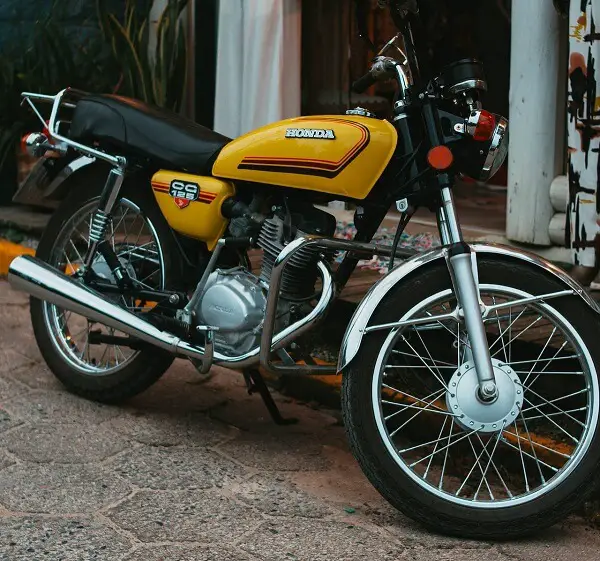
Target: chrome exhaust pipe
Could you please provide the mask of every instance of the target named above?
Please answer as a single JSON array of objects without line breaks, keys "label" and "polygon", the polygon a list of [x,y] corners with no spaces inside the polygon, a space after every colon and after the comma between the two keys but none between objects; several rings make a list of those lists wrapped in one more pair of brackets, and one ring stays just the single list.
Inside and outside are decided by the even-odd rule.
[{"label": "chrome exhaust pipe", "polygon": [[79,282],[65,275],[39,259],[31,256],[20,256],[11,262],[8,273],[8,281],[13,288],[23,291],[38,299],[46,301],[66,310],[73,312],[123,332],[131,336],[172,353],[200,360],[206,359],[204,351],[191,345],[172,334],[161,330],[138,316],[108,301],[98,293]]}]

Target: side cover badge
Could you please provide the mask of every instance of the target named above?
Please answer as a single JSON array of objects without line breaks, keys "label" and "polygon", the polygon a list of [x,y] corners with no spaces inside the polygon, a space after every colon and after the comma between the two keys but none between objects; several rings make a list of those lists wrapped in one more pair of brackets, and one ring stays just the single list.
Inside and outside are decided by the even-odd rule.
[{"label": "side cover badge", "polygon": [[173,180],[170,185],[169,193],[174,199],[175,204],[181,209],[186,208],[193,201],[198,200],[200,191],[199,185],[195,183],[188,183],[177,180]]}]

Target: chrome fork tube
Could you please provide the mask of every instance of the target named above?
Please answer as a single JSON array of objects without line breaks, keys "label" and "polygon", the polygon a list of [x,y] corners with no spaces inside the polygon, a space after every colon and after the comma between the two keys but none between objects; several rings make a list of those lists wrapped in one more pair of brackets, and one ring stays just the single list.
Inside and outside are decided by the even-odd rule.
[{"label": "chrome fork tube", "polygon": [[463,243],[462,233],[456,212],[452,191],[449,187],[443,187],[441,190],[442,205],[438,213],[438,224],[444,245],[449,245],[455,243]]},{"label": "chrome fork tube", "polygon": [[483,321],[476,269],[476,263],[473,259],[470,247],[464,243],[450,187],[446,186],[441,189],[442,204],[438,212],[438,223],[442,240],[445,245],[449,245],[449,252],[448,265],[461,313],[464,319],[473,360],[475,367],[479,384],[480,396],[485,400],[493,400],[497,393],[494,373],[491,360],[487,338]]},{"label": "chrome fork tube", "polygon": [[448,227],[446,212],[444,207],[439,207],[437,214],[437,223],[439,232],[442,245],[447,246],[451,244],[451,239]]}]

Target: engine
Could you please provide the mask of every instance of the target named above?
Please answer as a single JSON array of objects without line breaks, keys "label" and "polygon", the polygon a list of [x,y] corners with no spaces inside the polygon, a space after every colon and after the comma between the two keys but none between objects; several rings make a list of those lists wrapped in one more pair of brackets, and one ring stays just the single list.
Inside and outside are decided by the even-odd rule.
[{"label": "engine", "polygon": [[[219,331],[215,333],[215,344],[218,351],[230,356],[245,354],[259,345],[268,289],[275,260],[287,243],[306,234],[333,236],[336,222],[334,217],[325,212],[311,206],[303,208],[301,213],[271,216],[263,222],[256,244],[263,250],[263,259],[259,277],[241,267],[225,270],[218,269],[210,275],[196,311],[200,323],[219,327]],[[318,273],[316,266],[320,251],[305,247],[294,255],[283,272],[275,331],[279,331],[289,325],[292,313],[313,296]]]}]

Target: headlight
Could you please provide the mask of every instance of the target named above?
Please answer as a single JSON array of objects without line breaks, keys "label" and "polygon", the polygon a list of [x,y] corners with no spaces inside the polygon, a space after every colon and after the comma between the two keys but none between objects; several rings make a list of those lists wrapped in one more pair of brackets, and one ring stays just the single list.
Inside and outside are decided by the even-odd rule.
[{"label": "headlight", "polygon": [[468,130],[468,121],[465,130],[465,136],[459,141],[453,144],[452,148],[455,158],[455,167],[462,173],[470,177],[484,182],[488,181],[495,175],[506,159],[508,148],[508,120],[498,115],[494,115],[495,121],[495,126],[487,141],[477,140],[471,136],[472,132]]}]

